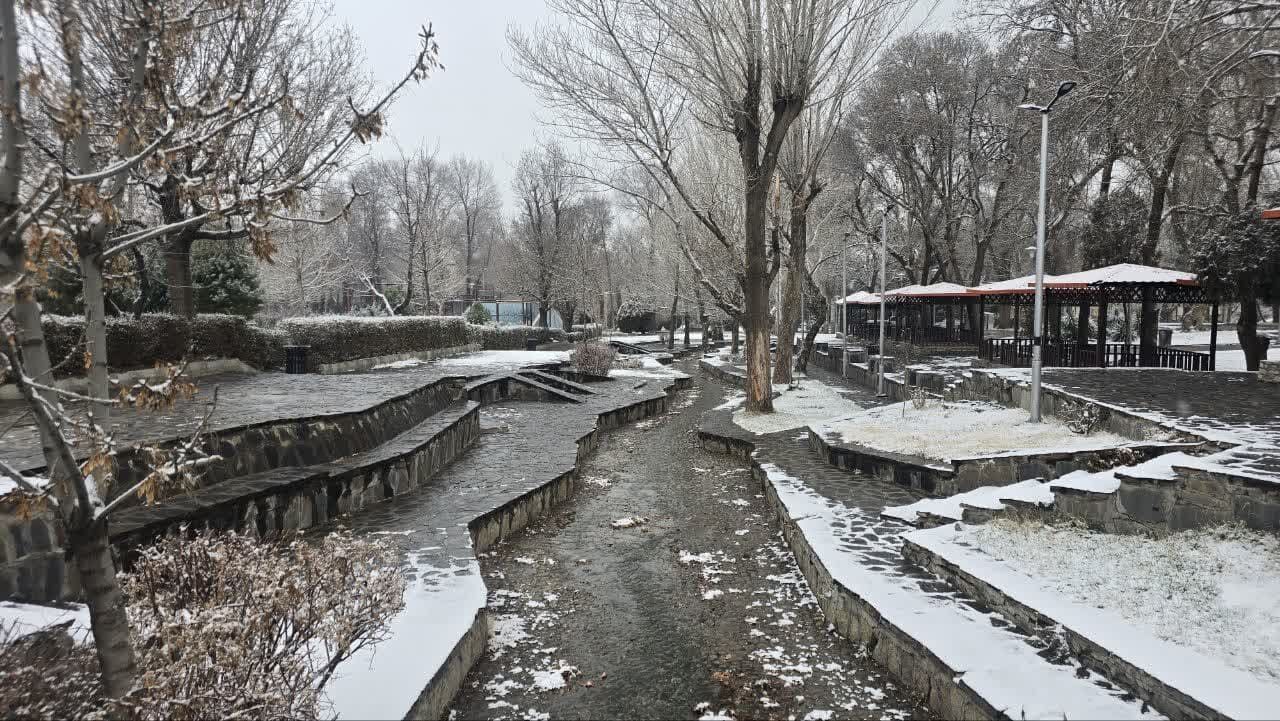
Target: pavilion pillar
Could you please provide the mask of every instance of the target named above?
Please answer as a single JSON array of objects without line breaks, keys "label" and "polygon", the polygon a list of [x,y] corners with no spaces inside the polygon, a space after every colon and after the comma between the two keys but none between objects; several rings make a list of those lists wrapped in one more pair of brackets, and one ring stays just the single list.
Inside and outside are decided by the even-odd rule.
[{"label": "pavilion pillar", "polygon": [[1217,330],[1219,311],[1219,300],[1214,298],[1211,308],[1211,320],[1209,360],[1209,371],[1216,371]]},{"label": "pavilion pillar", "polygon": [[1154,299],[1154,289],[1148,286],[1142,289],[1139,325],[1139,367],[1145,367],[1158,366],[1157,350],[1158,336],[1158,319]]},{"label": "pavilion pillar", "polygon": [[1089,311],[1090,307],[1088,302],[1082,302],[1078,308],[1077,329],[1075,342],[1077,346],[1077,353],[1083,353],[1089,342]]},{"label": "pavilion pillar", "polygon": [[1021,305],[1015,298],[1014,305],[1014,337],[1016,341],[1020,338],[1021,324]]},{"label": "pavilion pillar", "polygon": [[979,296],[977,303],[977,322],[976,333],[977,343],[980,353],[984,342],[985,330],[985,297]]},{"label": "pavilion pillar", "polygon": [[1097,346],[1097,366],[1101,368],[1106,368],[1107,332],[1107,319],[1108,307],[1105,297],[1099,300],[1098,307]]},{"label": "pavilion pillar", "polygon": [[948,303],[945,307],[946,320],[947,340],[950,341],[954,340],[954,330],[955,326],[954,319],[954,304]]}]

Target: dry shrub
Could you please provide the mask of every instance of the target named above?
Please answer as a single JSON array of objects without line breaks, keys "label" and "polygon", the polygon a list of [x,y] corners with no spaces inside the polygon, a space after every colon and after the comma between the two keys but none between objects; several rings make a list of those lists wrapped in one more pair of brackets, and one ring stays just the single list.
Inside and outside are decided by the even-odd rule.
[{"label": "dry shrub", "polygon": [[606,343],[600,342],[585,342],[577,345],[571,356],[571,361],[574,368],[583,373],[598,376],[607,376],[613,365],[615,354],[613,347]]},{"label": "dry shrub", "polygon": [[264,543],[245,535],[206,532],[168,537],[142,550],[133,570],[121,577],[128,604],[140,674],[133,693],[119,702],[103,702],[92,647],[51,641],[40,646],[48,652],[34,657],[25,639],[7,641],[0,649],[0,708],[23,710],[20,716],[80,717],[97,705],[105,717],[188,719],[223,718],[286,719],[319,717],[329,712],[322,692],[335,668],[354,653],[386,637],[391,619],[402,607],[405,582],[391,551],[383,543],[336,532],[317,540]]}]

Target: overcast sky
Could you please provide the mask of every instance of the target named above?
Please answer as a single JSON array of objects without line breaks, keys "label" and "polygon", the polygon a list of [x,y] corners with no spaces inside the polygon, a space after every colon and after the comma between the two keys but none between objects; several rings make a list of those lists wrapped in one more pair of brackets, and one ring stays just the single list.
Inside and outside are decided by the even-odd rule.
[{"label": "overcast sky", "polygon": [[[459,153],[489,161],[504,197],[510,198],[510,179],[520,152],[531,146],[542,131],[535,117],[539,106],[530,92],[509,72],[510,56],[504,36],[508,25],[531,27],[549,14],[542,0],[333,0],[335,21],[348,23],[362,40],[366,50],[368,67],[381,87],[404,74],[417,48],[417,28],[431,21],[437,33],[441,60],[446,68],[417,86],[408,86],[389,117],[389,132],[407,151],[421,144],[438,144],[443,156]],[[942,27],[961,0],[942,0],[930,23]],[[395,145],[385,139],[370,150],[376,154],[395,154]],[[919,1],[916,22],[922,17],[930,1]]]}]

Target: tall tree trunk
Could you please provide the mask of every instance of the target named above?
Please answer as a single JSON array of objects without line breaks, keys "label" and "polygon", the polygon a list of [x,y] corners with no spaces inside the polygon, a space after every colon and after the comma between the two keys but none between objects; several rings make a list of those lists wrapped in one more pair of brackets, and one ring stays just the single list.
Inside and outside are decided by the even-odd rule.
[{"label": "tall tree trunk", "polygon": [[805,300],[814,299],[813,303],[809,306],[815,321],[809,325],[805,335],[802,348],[796,363],[797,371],[806,372],[808,363],[811,356],[816,338],[825,322],[827,308],[824,297],[806,267],[804,275],[804,281],[806,289]]},{"label": "tall tree trunk", "polygon": [[[108,355],[105,322],[105,296],[101,256],[92,251],[96,245],[90,241],[80,243],[80,264],[83,281],[83,298],[85,317],[85,362],[90,397],[96,399],[88,405],[94,423],[101,427],[104,432],[110,432],[110,393],[107,363]],[[86,233],[94,233],[95,229],[88,229]]]},{"label": "tall tree trunk", "polygon": [[789,223],[788,252],[788,264],[782,299],[781,318],[779,327],[773,381],[779,384],[792,384],[794,377],[795,335],[799,327],[803,297],[803,288],[806,271],[805,260],[807,248],[807,200],[798,193],[793,195]]},{"label": "tall tree trunk", "polygon": [[1147,265],[1154,265],[1158,258],[1158,247],[1163,221],[1163,216],[1170,188],[1170,182],[1178,160],[1182,143],[1180,138],[1173,145],[1166,154],[1163,164],[1152,181],[1152,199],[1148,217],[1147,233],[1140,249],[1142,262]]},{"label": "tall tree trunk", "polygon": [[701,348],[704,352],[708,349],[710,332],[705,305],[701,292],[701,287],[699,283],[695,282],[693,284],[699,322],[701,330]]},{"label": "tall tree trunk", "polygon": [[675,334],[678,320],[679,286],[680,277],[678,262],[675,267],[674,286],[674,290],[670,314],[669,335],[667,341],[668,350],[672,350],[674,347]]},{"label": "tall tree trunk", "polygon": [[1246,369],[1252,371],[1258,371],[1262,359],[1262,343],[1256,332],[1258,317],[1258,307],[1254,291],[1252,287],[1242,290],[1239,317],[1236,322],[1238,338],[1246,359]]},{"label": "tall tree trunk", "polygon": [[81,588],[92,619],[92,630],[103,682],[107,692],[112,698],[121,698],[132,688],[137,669],[124,598],[119,586],[105,523],[100,519],[77,529],[68,529],[68,540],[75,560]]},{"label": "tall tree trunk", "polygon": [[746,409],[751,412],[772,412],[773,408],[770,374],[770,313],[769,294],[771,282],[768,266],[766,239],[766,228],[768,177],[752,177],[748,175],[749,186],[746,194],[745,225],[744,322],[746,333]]},{"label": "tall tree trunk", "polygon": [[192,241],[187,233],[180,232],[164,243],[165,266],[170,312],[181,317],[192,318],[195,314],[191,259]]},{"label": "tall tree trunk", "polygon": [[736,318],[731,318],[730,322],[732,323],[731,336],[731,354],[736,356],[739,352],[740,346],[740,324]]}]

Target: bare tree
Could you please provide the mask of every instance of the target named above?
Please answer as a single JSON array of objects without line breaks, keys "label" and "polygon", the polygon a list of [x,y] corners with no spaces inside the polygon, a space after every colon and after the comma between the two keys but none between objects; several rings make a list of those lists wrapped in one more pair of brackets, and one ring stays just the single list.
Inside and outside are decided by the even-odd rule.
[{"label": "bare tree", "polygon": [[461,254],[464,273],[464,300],[473,301],[483,268],[480,259],[481,246],[498,223],[501,209],[501,198],[493,178],[492,170],[486,162],[457,155],[449,159],[445,177],[446,188],[451,199],[453,208],[463,232]]},{"label": "bare tree", "polygon": [[[646,0],[559,0],[551,4],[564,26],[541,29],[535,36],[513,31],[509,36],[521,75],[559,115],[558,123],[572,134],[595,142],[622,161],[637,165],[656,179],[665,194],[681,203],[707,234],[726,247],[734,245],[721,223],[694,200],[690,177],[681,171],[680,147],[685,135],[705,127],[733,138],[742,175],[744,216],[740,278],[748,345],[748,409],[759,412],[772,411],[769,344],[769,289],[781,258],[770,247],[767,230],[769,189],[786,134],[817,88],[827,87],[838,75],[858,78],[911,4],[894,0],[761,0],[757,2]],[[694,274],[714,298],[720,291],[704,281],[706,270],[693,261]]]},{"label": "bare tree", "polygon": [[568,256],[576,203],[580,192],[571,161],[562,147],[554,142],[533,150],[525,151],[517,165],[514,189],[521,209],[514,223],[510,240],[512,281],[516,287],[538,303],[541,326],[548,327],[550,310],[562,297],[561,266]]}]

